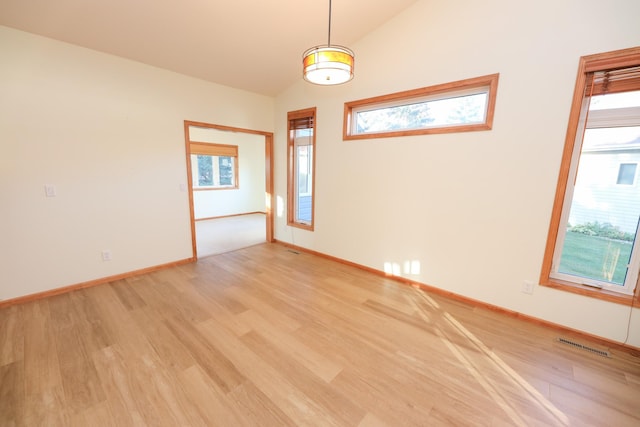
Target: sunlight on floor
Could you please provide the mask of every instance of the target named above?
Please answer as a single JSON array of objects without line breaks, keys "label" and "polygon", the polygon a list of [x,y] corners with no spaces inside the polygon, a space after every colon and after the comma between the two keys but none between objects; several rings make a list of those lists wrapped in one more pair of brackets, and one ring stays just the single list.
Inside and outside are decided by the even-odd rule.
[{"label": "sunlight on floor", "polygon": [[[442,309],[439,304],[420,289],[415,288],[415,299],[408,299],[416,311],[425,322],[432,324],[437,323],[439,318],[443,319],[449,327],[447,328],[434,324],[436,334],[456,358],[480,384],[496,404],[500,406],[515,425],[526,427],[529,423],[520,416],[517,409],[510,403],[503,386],[491,379],[492,375],[486,374],[486,367],[480,367],[478,362],[473,360],[479,354],[485,357],[483,361],[491,364],[496,370],[490,374],[499,374],[516,385],[526,399],[537,406],[550,416],[556,426],[569,426],[569,418],[558,409],[547,399],[474,335],[450,314]],[[449,339],[452,333],[458,334],[480,352],[473,354],[473,358],[465,355],[465,348],[455,344],[455,340]],[[439,313],[435,323],[428,310],[420,306],[419,302],[423,303]]]}]

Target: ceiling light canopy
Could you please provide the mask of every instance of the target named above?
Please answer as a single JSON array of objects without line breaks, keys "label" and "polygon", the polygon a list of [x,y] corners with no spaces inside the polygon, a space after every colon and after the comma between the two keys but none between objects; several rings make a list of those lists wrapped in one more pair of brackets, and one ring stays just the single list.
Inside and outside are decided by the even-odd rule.
[{"label": "ceiling light canopy", "polygon": [[328,40],[327,44],[314,47],[304,52],[303,57],[303,76],[305,80],[318,85],[335,85],[344,83],[349,81],[353,78],[354,62],[354,54],[352,50],[343,46],[331,45],[331,0],[329,0],[329,19]]}]

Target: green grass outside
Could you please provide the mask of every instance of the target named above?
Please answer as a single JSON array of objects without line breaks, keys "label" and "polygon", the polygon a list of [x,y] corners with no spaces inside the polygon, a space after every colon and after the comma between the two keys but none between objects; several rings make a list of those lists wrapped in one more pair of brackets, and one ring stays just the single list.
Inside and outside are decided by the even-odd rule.
[{"label": "green grass outside", "polygon": [[572,232],[567,232],[562,253],[559,272],[613,283],[622,285],[624,281],[633,243],[593,236]]}]

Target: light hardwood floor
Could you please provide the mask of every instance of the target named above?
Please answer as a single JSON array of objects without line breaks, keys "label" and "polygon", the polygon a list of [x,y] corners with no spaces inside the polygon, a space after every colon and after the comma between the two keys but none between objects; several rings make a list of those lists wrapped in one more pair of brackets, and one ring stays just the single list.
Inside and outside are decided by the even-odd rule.
[{"label": "light hardwood floor", "polygon": [[628,353],[612,350],[610,359],[556,342],[558,331],[434,295],[358,269],[305,253],[297,254],[278,244],[263,244],[200,260],[196,263],[0,309],[0,426],[125,426],[132,425],[169,426],[442,426],[640,426],[640,359]]}]

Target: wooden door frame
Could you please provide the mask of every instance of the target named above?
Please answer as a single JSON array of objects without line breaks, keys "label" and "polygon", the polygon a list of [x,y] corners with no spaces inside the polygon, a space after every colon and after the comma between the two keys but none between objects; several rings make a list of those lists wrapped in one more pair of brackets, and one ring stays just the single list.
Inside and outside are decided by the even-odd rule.
[{"label": "wooden door frame", "polygon": [[184,127],[187,173],[187,182],[189,197],[190,220],[192,243],[192,255],[193,259],[197,259],[196,235],[195,224],[195,216],[193,194],[193,186],[191,170],[190,134],[189,131],[190,126],[212,129],[223,131],[260,135],[264,137],[265,145],[265,189],[266,195],[265,199],[266,221],[266,241],[271,243],[275,242],[274,235],[274,221],[273,210],[275,203],[273,169],[274,164],[273,153],[273,133],[249,129],[184,120]]}]

